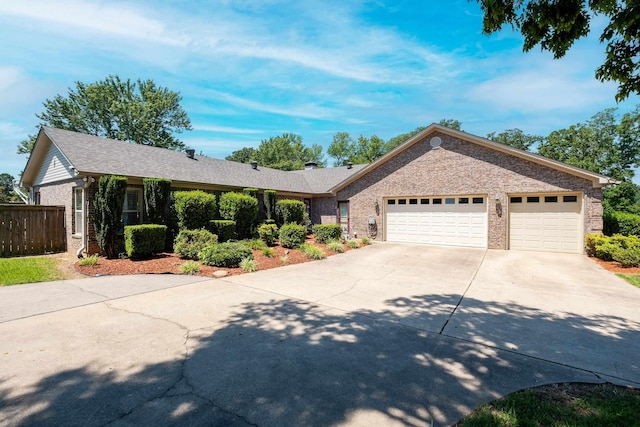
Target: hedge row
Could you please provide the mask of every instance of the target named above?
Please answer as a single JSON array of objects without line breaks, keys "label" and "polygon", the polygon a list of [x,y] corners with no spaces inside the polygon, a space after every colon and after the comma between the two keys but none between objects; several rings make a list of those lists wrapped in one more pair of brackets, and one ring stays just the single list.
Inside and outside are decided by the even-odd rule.
[{"label": "hedge row", "polygon": [[640,237],[636,236],[624,236],[620,234],[616,234],[610,237],[599,234],[590,234],[585,237],[585,244],[588,254],[607,261],[615,261],[624,267],[636,267],[640,266]]},{"label": "hedge row", "polygon": [[624,212],[617,212],[605,212],[603,219],[604,224],[603,229],[604,234],[608,235],[621,234],[627,236],[640,236],[640,215]]},{"label": "hedge row", "polygon": [[198,230],[181,230],[176,238],[173,250],[182,257],[190,259],[198,259],[199,253],[206,247],[218,243],[218,236],[204,229],[200,229]]},{"label": "hedge row", "polygon": [[318,224],[313,226],[312,230],[316,241],[320,243],[326,243],[333,240],[341,240],[343,237],[343,233],[342,226],[338,224]]},{"label": "hedge row", "polygon": [[253,259],[253,255],[251,249],[241,242],[227,242],[208,246],[201,251],[199,255],[200,260],[205,264],[220,267],[238,267],[241,261],[246,258]]}]

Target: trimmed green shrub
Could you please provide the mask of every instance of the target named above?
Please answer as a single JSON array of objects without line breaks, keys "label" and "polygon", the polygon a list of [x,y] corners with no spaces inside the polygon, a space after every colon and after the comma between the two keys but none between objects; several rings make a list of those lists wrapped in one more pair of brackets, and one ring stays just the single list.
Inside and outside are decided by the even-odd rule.
[{"label": "trimmed green shrub", "polygon": [[368,237],[364,236],[366,237],[362,237],[361,242],[366,245],[370,245],[371,244],[371,240]]},{"label": "trimmed green shrub", "polygon": [[170,199],[170,190],[172,181],[167,179],[145,178],[143,180],[144,204],[148,222],[155,224],[167,224],[165,217],[165,212]]},{"label": "trimmed green shrub", "polygon": [[291,223],[296,223],[304,226],[304,214],[306,210],[303,202],[298,200],[284,199],[276,202],[275,212],[276,214],[276,220],[279,225]]},{"label": "trimmed green shrub", "polygon": [[276,217],[275,211],[276,203],[276,190],[265,190],[263,194],[263,200],[265,209],[265,213],[267,220],[271,220],[275,221]]},{"label": "trimmed green shrub", "polygon": [[624,267],[640,266],[640,237],[634,236],[625,236],[618,234],[610,237],[594,234],[586,236],[585,240],[588,253],[592,254],[601,259],[608,261],[613,260],[620,263]]},{"label": "trimmed green shrub", "polygon": [[333,240],[340,240],[343,236],[342,226],[338,224],[317,224],[312,227],[312,231],[316,241],[323,244]]},{"label": "trimmed green shrub", "polygon": [[78,262],[79,265],[84,266],[94,266],[98,264],[99,259],[99,255],[98,254],[94,254],[85,258],[81,258]]},{"label": "trimmed green shrub", "polygon": [[174,202],[176,214],[178,218],[178,224],[180,229],[188,229],[192,230],[206,228],[209,226],[210,221],[214,219],[217,211],[217,203],[215,195],[198,190],[196,191],[179,191],[174,193]]},{"label": "trimmed green shrub", "polygon": [[269,246],[273,246],[278,236],[278,227],[274,224],[267,224],[265,223],[258,227],[258,233],[261,240],[265,242]]},{"label": "trimmed green shrub", "polygon": [[226,242],[223,243],[207,246],[199,255],[200,260],[205,264],[220,267],[238,267],[241,261],[245,258],[253,258],[252,251],[244,244],[240,242]]},{"label": "trimmed green shrub", "polygon": [[611,235],[616,234],[621,234],[625,236],[640,236],[640,215],[626,212],[607,212],[603,217],[604,226],[603,227],[605,234]]},{"label": "trimmed green shrub", "polygon": [[198,254],[207,246],[218,243],[218,236],[207,230],[200,229],[198,230],[181,230],[176,238],[173,249],[175,253],[179,254],[181,257],[189,259],[198,259]]},{"label": "trimmed green shrub", "polygon": [[600,244],[608,238],[602,234],[597,234],[589,234],[585,236],[585,243],[586,251],[588,256],[596,256],[596,246]]},{"label": "trimmed green shrub", "polygon": [[257,199],[258,197],[258,189],[256,188],[244,188],[243,190],[243,194],[244,194]]},{"label": "trimmed green shrub", "polygon": [[340,241],[336,240],[332,240],[332,241],[327,242],[327,248],[334,252],[340,253],[344,252],[344,247],[342,243]]},{"label": "trimmed green shrub", "polygon": [[141,225],[124,226],[124,238],[125,250],[129,258],[134,259],[146,258],[152,255],[163,251],[165,242],[166,226],[157,224],[145,224]]},{"label": "trimmed green shrub", "polygon": [[99,178],[98,189],[95,195],[94,202],[94,228],[98,245],[105,253],[108,259],[112,259],[117,257],[118,253],[116,243],[117,236],[120,229],[124,200],[126,192],[127,178],[120,176],[106,175]]},{"label": "trimmed green shrub", "polygon": [[211,220],[210,223],[210,228],[212,232],[218,236],[219,242],[224,242],[235,239],[236,235],[236,222],[231,220]]},{"label": "trimmed green shrub", "polygon": [[632,246],[627,248],[623,248],[618,246],[613,249],[611,255],[613,260],[619,263],[623,267],[636,267],[640,266],[640,246]]},{"label": "trimmed green shrub", "polygon": [[281,245],[286,248],[295,248],[299,246],[304,242],[306,237],[307,231],[305,226],[293,223],[285,224],[280,228],[279,235],[279,240]]},{"label": "trimmed green shrub", "polygon": [[319,247],[312,245],[308,243],[304,243],[300,245],[300,251],[306,255],[311,259],[318,260],[326,258],[324,251]]},{"label": "trimmed green shrub", "polygon": [[255,225],[257,221],[258,205],[257,199],[251,196],[244,194],[232,192],[224,193],[220,198],[220,204],[219,208],[221,217],[228,220],[232,220],[236,222],[236,232],[239,238],[248,238],[252,236]]}]

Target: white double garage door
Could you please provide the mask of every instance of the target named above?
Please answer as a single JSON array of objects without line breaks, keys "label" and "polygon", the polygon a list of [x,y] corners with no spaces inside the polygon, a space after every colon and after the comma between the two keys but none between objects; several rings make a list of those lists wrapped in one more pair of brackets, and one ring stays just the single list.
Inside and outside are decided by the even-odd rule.
[{"label": "white double garage door", "polygon": [[[488,200],[486,195],[469,196],[433,197],[402,197],[385,199],[385,237],[387,241],[487,248],[488,238]],[[508,240],[510,249],[578,253],[582,253],[582,219],[581,198],[579,194],[537,194],[533,195],[510,195],[507,202],[501,201],[499,209],[504,211],[504,204],[508,204],[506,211],[499,214],[508,215]]]}]

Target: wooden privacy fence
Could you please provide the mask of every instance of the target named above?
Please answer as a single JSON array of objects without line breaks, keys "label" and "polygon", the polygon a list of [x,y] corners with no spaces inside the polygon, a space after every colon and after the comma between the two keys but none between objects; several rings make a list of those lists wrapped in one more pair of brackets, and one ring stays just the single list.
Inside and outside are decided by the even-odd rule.
[{"label": "wooden privacy fence", "polygon": [[29,255],[38,255],[49,253],[66,251],[65,212],[65,206],[19,205],[6,205],[0,205],[0,257],[9,257]]}]

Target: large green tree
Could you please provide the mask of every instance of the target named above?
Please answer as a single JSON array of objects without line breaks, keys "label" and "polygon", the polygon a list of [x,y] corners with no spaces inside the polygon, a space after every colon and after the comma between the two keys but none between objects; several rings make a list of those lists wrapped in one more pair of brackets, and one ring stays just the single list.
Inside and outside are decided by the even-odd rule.
[{"label": "large green tree", "polygon": [[[36,115],[40,120],[40,125],[48,126],[151,146],[173,149],[181,149],[185,146],[175,135],[192,128],[187,114],[180,105],[181,97],[178,93],[157,85],[151,80],[122,80],[117,76],[109,76],[104,80],[89,84],[77,82],[75,89],[69,89],[67,96],[58,95],[52,99],[47,99],[44,103],[45,111]],[[18,154],[31,154],[35,140],[35,135],[30,135],[27,139],[21,142],[18,147]]]},{"label": "large green tree", "polygon": [[387,150],[390,151],[403,143],[407,140],[420,132],[426,128],[425,126],[420,126],[422,127],[418,127],[412,131],[398,135],[389,139],[387,142]]},{"label": "large green tree", "polygon": [[253,154],[253,160],[257,161],[261,166],[284,170],[298,170],[303,169],[306,162],[316,162],[320,167],[324,167],[324,158],[322,152],[322,147],[316,144],[309,146],[305,146],[301,136],[291,133],[285,133],[281,135],[263,140]]},{"label": "large green tree", "polygon": [[225,159],[229,161],[234,161],[242,163],[248,163],[254,159],[255,155],[255,149],[251,147],[244,147],[232,152],[231,155],[226,156]]},{"label": "large green tree", "polygon": [[606,45],[606,54],[604,62],[595,71],[595,77],[601,81],[614,81],[618,83],[617,101],[624,100],[631,94],[640,94],[640,18],[640,2],[635,0],[477,0],[483,10],[483,33],[490,34],[500,31],[503,25],[509,24],[524,36],[523,51],[529,51],[538,45],[544,50],[551,51],[556,59],[563,57],[575,41],[589,34],[593,16],[601,16],[607,23],[600,36],[601,43]]},{"label": "large green tree", "polygon": [[385,141],[373,134],[370,138],[360,135],[357,140],[353,140],[349,133],[345,132],[339,132],[334,135],[333,140],[326,152],[335,159],[334,166],[341,166],[347,163],[360,164],[370,163],[385,154],[388,150]]},{"label": "large green tree", "polygon": [[515,128],[513,129],[508,129],[500,133],[492,132],[487,135],[488,139],[526,151],[530,151],[532,146],[543,141],[543,136],[525,134],[521,129]]},{"label": "large green tree", "polygon": [[608,109],[596,114],[587,123],[573,125],[566,129],[557,130],[550,133],[540,145],[538,151],[541,155],[621,180],[633,178],[634,173],[633,169],[640,163],[640,105],[633,111],[626,113],[618,120],[617,109]]}]

